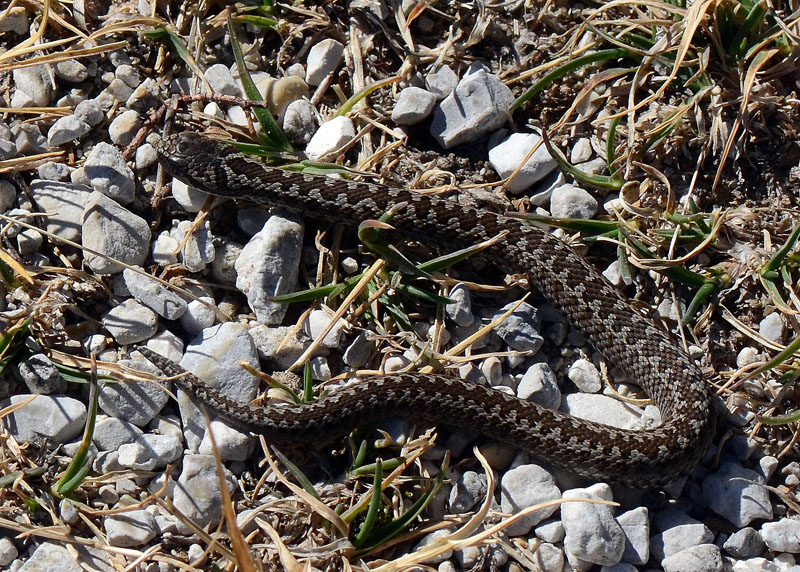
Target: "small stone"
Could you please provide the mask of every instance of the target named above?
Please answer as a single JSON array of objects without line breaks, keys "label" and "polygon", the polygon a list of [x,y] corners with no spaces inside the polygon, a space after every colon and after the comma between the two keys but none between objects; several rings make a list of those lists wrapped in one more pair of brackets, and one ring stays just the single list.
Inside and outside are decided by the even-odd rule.
[{"label": "small stone", "polygon": [[[455,528],[451,527],[447,527],[430,533],[424,536],[417,545],[413,549],[415,553],[425,550],[425,548],[451,535],[455,532]],[[450,549],[435,554],[420,562],[422,564],[437,564],[447,560],[453,555],[453,551]]]},{"label": "small stone", "polygon": [[[538,504],[561,498],[561,493],[550,474],[538,465],[530,464],[518,466],[506,472],[501,479],[501,508],[504,512],[513,513]],[[557,509],[556,505],[536,511],[509,525],[505,530],[511,536],[518,536],[527,534],[530,529],[543,520],[549,518]]]},{"label": "small stone", "polygon": [[10,433],[20,442],[32,441],[44,438],[56,443],[67,443],[79,435],[83,429],[86,417],[86,407],[81,401],[65,396],[54,396],[23,394],[17,394],[0,402],[0,408],[21,404],[33,398],[30,402],[5,417],[4,422]]},{"label": "small stone", "polygon": [[726,552],[735,558],[744,559],[759,556],[764,553],[766,546],[759,532],[751,527],[744,527],[730,535],[722,547]]},{"label": "small stone", "polygon": [[543,179],[556,169],[557,165],[543,144],[541,136],[533,133],[514,133],[489,150],[489,160],[493,167],[503,179],[509,177],[520,165],[532,149],[538,145],[538,148],[519,170],[506,188],[511,193],[519,194]]},{"label": "small stone", "polygon": [[73,83],[79,83],[85,81],[89,76],[87,67],[84,64],[77,60],[64,60],[66,61],[57,62],[54,66],[54,72],[59,79]]},{"label": "small stone", "polygon": [[556,409],[560,406],[562,397],[555,373],[554,373],[547,363],[537,363],[530,366],[518,384],[516,395],[521,399],[529,400],[549,409]]},{"label": "small stone", "polygon": [[661,531],[652,537],[650,543],[651,555],[660,560],[678,553],[688,548],[713,542],[714,534],[707,526],[676,509],[669,508],[656,514],[654,521],[657,529]]},{"label": "small stone", "polygon": [[754,471],[743,467],[735,461],[727,461],[722,463],[718,471],[703,480],[703,494],[710,508],[715,512],[739,528],[746,526],[756,519],[772,519],[772,509],[768,492],[761,484],[761,476]]},{"label": "small stone", "polygon": [[43,211],[48,213],[45,229],[63,239],[80,242],[84,208],[92,192],[90,188],[84,185],[46,180],[34,180],[30,185],[31,192],[38,205]]},{"label": "small stone", "polygon": [[[537,309],[526,302],[522,302],[516,309],[507,316],[503,322],[496,327],[494,331],[512,349],[518,351],[528,351],[532,353],[538,351],[543,343],[543,339],[539,333],[540,319]],[[511,302],[502,308],[493,316],[493,320],[498,319],[513,306],[517,305],[517,302]]]},{"label": "small stone", "polygon": [[96,126],[104,120],[105,116],[102,107],[98,101],[94,100],[84,100],[76,105],[73,114],[76,117],[91,126]]},{"label": "small stone", "polygon": [[427,89],[435,96],[437,100],[442,100],[453,92],[458,83],[458,77],[449,65],[443,65],[436,72],[430,73],[426,76],[425,81]]},{"label": "small stone", "polygon": [[[332,319],[328,312],[322,309],[317,309],[311,311],[305,324],[306,333],[314,340],[318,339],[322,333],[329,325]],[[339,347],[347,323],[343,319],[339,318],[321,341],[322,346],[335,349]]]},{"label": "small stone", "polygon": [[572,382],[584,393],[598,393],[602,388],[602,382],[600,373],[596,367],[591,361],[582,358],[575,361],[570,368],[567,375]]},{"label": "small stone", "polygon": [[135,442],[143,433],[141,429],[135,425],[131,423],[115,417],[108,417],[98,421],[91,439],[99,451],[113,451],[118,449],[122,445]]},{"label": "small stone", "polygon": [[229,398],[239,403],[248,403],[255,397],[258,381],[256,377],[239,366],[239,362],[243,361],[257,367],[258,363],[258,354],[252,338],[243,326],[235,322],[226,322],[206,329],[190,342],[180,363],[181,367],[193,373],[210,386],[217,389]]},{"label": "small stone", "polygon": [[69,115],[60,118],[52,125],[48,132],[47,139],[47,143],[49,147],[56,147],[78,139],[90,131],[91,127],[81,119],[73,115]]},{"label": "small stone", "polygon": [[267,98],[270,110],[281,123],[286,110],[290,104],[308,97],[309,93],[309,87],[302,78],[294,76],[284,76],[274,82]]},{"label": "small stone", "polygon": [[0,566],[6,567],[14,560],[18,557],[18,552],[13,542],[10,538],[4,536],[0,538]]},{"label": "small stone", "polygon": [[116,145],[123,146],[130,144],[141,126],[141,122],[138,113],[134,110],[129,110],[122,113],[113,120],[108,128],[109,139]]},{"label": "small stone", "polygon": [[330,74],[334,72],[343,58],[344,50],[344,45],[340,42],[336,40],[328,38],[314,45],[309,51],[306,66],[306,84],[313,86],[317,86]]},{"label": "small stone", "polygon": [[25,256],[38,252],[43,242],[43,237],[41,233],[33,229],[24,229],[16,237],[19,253],[20,255]]},{"label": "small stone", "polygon": [[241,96],[241,91],[229,68],[223,64],[218,63],[211,66],[205,71],[205,76],[214,92],[225,95],[237,96]]},{"label": "small stone", "polygon": [[643,565],[648,562],[650,555],[650,547],[649,543],[650,533],[650,525],[647,507],[638,507],[622,514],[616,519],[621,527],[625,536],[625,547],[621,561],[635,565]]},{"label": "small stone", "polygon": [[181,251],[181,257],[183,264],[190,272],[202,272],[215,259],[214,237],[208,220],[201,225],[195,227],[191,221],[180,221],[173,229],[172,237],[184,245]]},{"label": "small stone", "polygon": [[31,356],[24,361],[19,366],[19,373],[31,393],[47,395],[64,393],[67,387],[67,383],[48,357],[40,353]]},{"label": "small stone", "polygon": [[216,255],[211,265],[211,276],[220,283],[226,285],[234,285],[236,281],[236,276],[235,263],[242,251],[242,245],[222,237],[218,237],[216,243]]},{"label": "small stone", "polygon": [[292,144],[304,145],[308,144],[317,129],[317,124],[316,111],[313,105],[307,100],[302,99],[290,103],[285,110],[283,118],[283,129],[287,137]]},{"label": "small stone", "polygon": [[565,531],[561,520],[555,519],[544,521],[535,528],[535,536],[549,543],[558,543],[562,542],[565,535]]},{"label": "small stone", "polygon": [[[250,456],[255,446],[255,442],[248,432],[244,432],[237,429],[220,420],[213,420],[209,428],[213,435],[217,450],[220,456],[223,461],[246,461]],[[205,455],[212,455],[214,452],[210,436],[209,438],[208,429],[198,449],[198,453]]]},{"label": "small stone", "polygon": [[375,349],[375,345],[369,338],[366,332],[361,332],[346,349],[342,358],[345,364],[355,369],[363,367],[367,362]]},{"label": "small stone", "polygon": [[583,189],[571,184],[565,184],[555,189],[551,195],[550,206],[551,215],[556,218],[591,219],[597,211],[598,203],[596,199],[589,193]]},{"label": "small stone", "polygon": [[153,165],[157,162],[157,154],[155,148],[149,143],[144,143],[136,149],[135,158],[134,160],[137,171],[141,171],[146,169]]},{"label": "small stone", "polygon": [[[579,502],[569,502],[561,505],[561,516],[565,531],[564,547],[568,553],[584,561],[610,566],[620,562],[625,548],[625,536],[621,527],[614,517],[612,508],[607,505]],[[604,483],[598,483],[589,487],[567,490],[562,494],[562,499],[577,499],[584,498],[609,501],[614,500],[610,487]]]},{"label": "small stone", "polygon": [[349,117],[343,116],[338,116],[320,125],[319,129],[314,134],[306,147],[306,153],[311,160],[322,160],[348,143],[355,137],[355,129],[352,121]]},{"label": "small stone", "polygon": [[209,194],[199,189],[192,187],[177,179],[173,179],[171,187],[173,197],[184,210],[190,213],[200,212],[209,198]]},{"label": "small stone", "polygon": [[565,569],[565,559],[563,551],[555,545],[548,543],[541,543],[538,547],[533,555],[533,561],[541,570],[554,571],[561,571]]},{"label": "small stone", "polygon": [[[138,426],[144,426],[149,422],[161,411],[168,401],[168,395],[158,384],[142,381],[128,381],[124,382],[103,383],[98,400],[99,407],[108,415],[122,419]],[[127,360],[120,360],[120,364],[142,371],[156,375],[161,375],[160,371],[138,354],[133,354],[132,358]]]},{"label": "small stone", "polygon": [[93,189],[122,204],[128,204],[133,201],[135,190],[134,174],[127,165],[117,148],[101,141],[92,149],[83,167]]},{"label": "small stone", "polygon": [[286,327],[268,327],[262,323],[250,328],[249,332],[256,345],[260,356],[264,359],[275,363],[277,368],[285,370],[292,366],[308,346],[310,340],[303,334],[294,328]]},{"label": "small stone", "polygon": [[156,332],[158,325],[158,317],[154,312],[134,299],[128,299],[110,310],[103,319],[104,326],[120,345],[126,345],[146,340]]},{"label": "small stone", "polygon": [[508,112],[514,100],[512,92],[497,76],[480,69],[463,77],[453,92],[443,99],[434,109],[430,129],[431,136],[445,149],[449,149],[457,145],[473,141],[503,125],[508,120]]},{"label": "small stone", "polygon": [[68,549],[62,544],[45,542],[37,547],[33,553],[24,564],[16,569],[16,572],[83,572],[83,568]]},{"label": "small stone", "polygon": [[[175,488],[174,501],[175,508],[200,527],[215,526],[220,521],[222,514],[222,501],[220,487],[220,481],[218,477],[215,458],[209,455],[190,455],[184,457],[182,471]],[[236,480],[233,474],[224,467],[225,483],[231,493],[236,487]]]},{"label": "small stone", "polygon": [[110,545],[124,547],[141,546],[156,536],[156,524],[153,515],[146,510],[134,510],[105,517],[104,524],[107,539]]},{"label": "small stone", "polygon": [[800,520],[786,518],[782,518],[775,522],[765,522],[761,528],[761,536],[767,547],[771,550],[778,552],[800,553]]},{"label": "small stone", "polygon": [[759,323],[759,333],[768,340],[778,343],[782,343],[784,339],[786,327],[780,312],[775,311],[769,314]]},{"label": "small stone", "polygon": [[210,297],[202,297],[188,303],[186,312],[180,318],[181,325],[186,332],[193,335],[198,334],[203,330],[214,325],[216,318],[216,314],[213,309],[214,303],[214,299]]},{"label": "small stone", "polygon": [[29,98],[30,104],[24,106],[41,107],[45,107],[49,106],[53,91],[53,87],[47,65],[36,65],[34,66],[18,67],[13,70],[13,80],[12,84],[17,89],[16,93],[23,93]]},{"label": "small stone", "polygon": [[123,272],[123,278],[130,293],[134,298],[167,320],[175,320],[181,317],[187,310],[187,304],[184,299],[160,283],[151,278],[140,268],[140,273],[127,268]]},{"label": "small stone", "polygon": [[167,231],[163,231],[153,243],[152,252],[152,257],[154,262],[159,265],[164,266],[177,263],[177,252],[180,245],[178,241],[171,237]]},{"label": "small stone", "polygon": [[451,490],[449,498],[449,505],[452,512],[456,514],[462,514],[471,510],[485,498],[487,493],[487,484],[485,475],[480,474],[473,471],[465,471],[460,477]]},{"label": "small stone", "polygon": [[394,123],[401,126],[413,125],[422,121],[429,116],[437,101],[436,96],[427,90],[412,86],[402,90],[399,95],[391,114],[391,118]]},{"label": "small stone", "polygon": [[36,168],[40,179],[55,181],[63,181],[69,178],[70,173],[70,169],[66,164],[49,161]]},{"label": "small stone", "polygon": [[591,141],[587,138],[584,137],[577,140],[572,148],[570,155],[570,162],[574,165],[588,161],[592,155]]},{"label": "small stone", "polygon": [[[83,218],[83,245],[124,263],[132,265],[142,265],[147,255],[151,236],[149,226],[145,220],[132,213],[101,193],[95,191],[88,197]],[[122,272],[124,266],[105,258],[87,252],[85,259],[88,266],[94,271],[100,274],[112,274]]]},{"label": "small stone", "polygon": [[604,395],[596,394],[573,393],[563,397],[561,411],[580,418],[615,427],[627,429],[636,428],[640,426],[641,411],[635,407]]},{"label": "small stone", "polygon": [[462,282],[454,286],[447,295],[453,302],[446,304],[445,311],[448,317],[459,326],[464,327],[470,326],[474,322],[475,318],[472,311],[471,300],[471,296],[467,287]]},{"label": "small stone", "polygon": [[[0,19],[0,32],[11,32],[20,35],[27,34],[29,30],[29,22],[27,13],[25,7],[21,5],[13,6],[9,6],[4,9],[4,17]],[[7,564],[0,563],[0,565],[6,565]]]},{"label": "small stone", "polygon": [[691,570],[693,572],[720,572],[724,569],[722,557],[719,547],[713,544],[700,544],[702,545],[693,546],[670,556],[662,560],[661,563],[665,572],[682,572]]},{"label": "small stone", "polygon": [[287,312],[287,305],[273,302],[269,298],[294,291],[302,252],[303,230],[303,223],[295,217],[276,215],[269,218],[261,231],[254,235],[243,249],[235,265],[237,276],[236,287],[246,295],[251,308],[256,314],[258,321],[265,324],[279,324]]}]

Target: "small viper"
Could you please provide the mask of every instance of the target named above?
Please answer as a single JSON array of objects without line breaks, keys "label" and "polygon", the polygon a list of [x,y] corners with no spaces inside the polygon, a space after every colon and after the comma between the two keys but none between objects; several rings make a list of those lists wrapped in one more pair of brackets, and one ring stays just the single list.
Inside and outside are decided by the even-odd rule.
[{"label": "small viper", "polygon": [[656,402],[664,422],[656,428],[639,431],[618,429],[545,408],[482,385],[442,375],[404,373],[364,378],[307,404],[260,408],[233,402],[166,359],[144,349],[145,356],[169,375],[177,375],[176,383],[222,415],[278,442],[327,441],[361,424],[389,416],[466,427],[521,448],[534,456],[593,479],[641,487],[659,487],[692,470],[708,449],[715,430],[711,392],[697,365],[644,315],[635,309],[593,266],[550,233],[525,222],[444,199],[377,184],[311,176],[271,167],[236,151],[233,147],[197,134],[185,133],[165,138],[157,149],[160,163],[168,173],[186,183],[214,195],[247,200],[310,218],[350,225],[379,217],[394,205],[405,203],[390,222],[399,235],[452,249],[468,247],[505,231],[505,237],[480,255],[503,272],[518,274],[526,272],[537,289],[613,364],[619,367]]}]

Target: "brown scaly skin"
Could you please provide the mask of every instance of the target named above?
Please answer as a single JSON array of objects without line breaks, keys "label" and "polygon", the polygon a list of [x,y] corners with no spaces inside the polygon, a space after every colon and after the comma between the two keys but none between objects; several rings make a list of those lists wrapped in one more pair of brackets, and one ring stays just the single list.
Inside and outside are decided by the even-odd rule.
[{"label": "brown scaly skin", "polygon": [[[157,149],[162,167],[180,180],[215,195],[248,200],[293,212],[304,217],[352,225],[367,219],[375,219],[399,203],[406,203],[391,220],[396,233],[453,249],[470,246],[506,231],[506,237],[482,253],[484,258],[507,273],[527,273],[535,285],[593,345],[646,391],[661,410],[663,425],[651,430],[629,431],[575,418],[473,383],[439,375],[395,374],[360,380],[312,403],[285,407],[256,408],[235,403],[191,376],[179,377],[176,383],[221,414],[279,442],[301,442],[310,438],[327,440],[360,424],[391,415],[431,422],[465,426],[523,449],[536,456],[590,478],[632,486],[659,487],[689,472],[708,450],[715,428],[710,391],[698,367],[659,329],[633,307],[593,266],[549,233],[524,222],[438,198],[381,185],[304,175],[266,166],[226,145],[196,134],[186,133],[166,138]],[[144,355],[169,375],[184,373],[182,369],[147,350]]]}]

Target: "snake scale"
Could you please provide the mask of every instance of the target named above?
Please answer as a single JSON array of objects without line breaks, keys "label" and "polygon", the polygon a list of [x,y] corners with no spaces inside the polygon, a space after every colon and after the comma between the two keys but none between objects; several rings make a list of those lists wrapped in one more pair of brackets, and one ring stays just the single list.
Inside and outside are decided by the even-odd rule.
[{"label": "snake scale", "polygon": [[535,286],[612,363],[619,367],[651,397],[662,412],[662,425],[648,430],[625,430],[587,421],[522,400],[488,387],[446,376],[405,373],[363,378],[310,403],[277,407],[255,407],[234,402],[169,361],[145,349],[144,354],[167,375],[178,376],[175,383],[223,416],[279,443],[308,443],[313,440],[327,441],[359,425],[388,416],[466,427],[528,451],[534,456],[590,478],[639,487],[659,487],[690,471],[708,450],[715,428],[711,392],[697,365],[583,258],[549,233],[526,222],[400,188],[302,174],[274,168],[236,151],[233,147],[198,134],[184,133],[165,137],[157,149],[161,165],[170,175],[213,195],[247,200],[304,216],[352,226],[366,219],[376,219],[398,203],[406,203],[394,216],[391,223],[399,235],[452,249],[473,245],[506,231],[506,237],[482,253],[482,257],[506,273],[527,273]]}]

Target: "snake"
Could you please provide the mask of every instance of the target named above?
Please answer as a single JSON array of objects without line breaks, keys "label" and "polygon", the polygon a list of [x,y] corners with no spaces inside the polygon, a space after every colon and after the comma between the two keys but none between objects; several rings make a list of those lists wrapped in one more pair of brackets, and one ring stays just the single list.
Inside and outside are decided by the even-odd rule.
[{"label": "snake", "polygon": [[380,216],[396,206],[390,225],[397,236],[438,246],[465,248],[504,234],[479,255],[502,272],[527,275],[532,285],[601,353],[649,396],[661,412],[661,425],[644,429],[623,429],[576,417],[484,385],[439,373],[395,373],[363,377],[333,389],[320,398],[305,403],[262,406],[235,402],[171,361],[143,347],[142,353],[175,383],[218,414],[278,444],[325,443],[362,425],[390,417],[466,428],[528,452],[533,457],[590,479],[634,487],[658,488],[690,473],[708,451],[716,429],[711,388],[698,365],[648,316],[633,306],[593,265],[548,230],[527,221],[459,203],[448,198],[370,182],[306,174],[269,165],[214,138],[188,131],[163,137],[156,149],[160,165],[169,175],[213,195],[252,202],[303,217],[351,226]]}]

